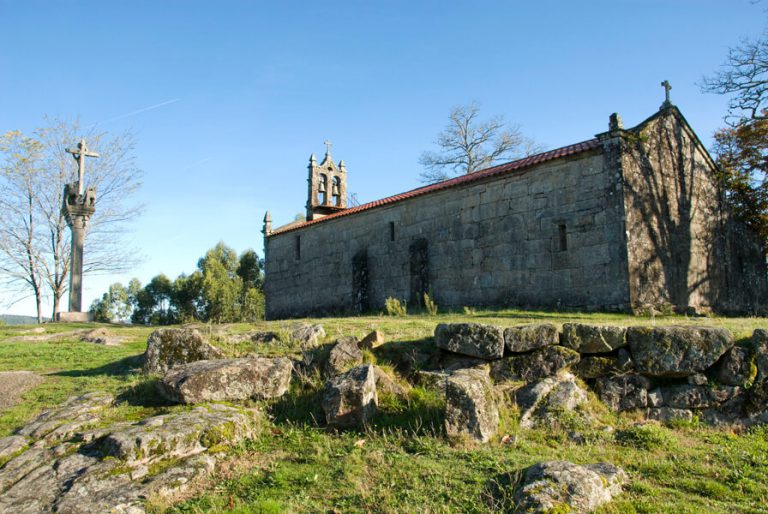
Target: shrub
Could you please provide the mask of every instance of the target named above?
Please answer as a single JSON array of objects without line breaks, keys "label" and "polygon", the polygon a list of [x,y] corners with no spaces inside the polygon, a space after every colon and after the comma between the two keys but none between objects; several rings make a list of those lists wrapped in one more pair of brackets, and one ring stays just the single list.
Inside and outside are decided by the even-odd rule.
[{"label": "shrub", "polygon": [[429,315],[433,316],[437,315],[438,311],[438,307],[436,303],[430,297],[427,293],[423,293],[423,299],[425,308]]},{"label": "shrub", "polygon": [[400,300],[392,297],[388,297],[385,301],[385,310],[388,316],[407,316],[407,311],[406,304],[404,300]]},{"label": "shrub", "polygon": [[471,307],[465,306],[463,308],[463,312],[465,315],[469,315],[474,316],[476,313],[475,309]]}]

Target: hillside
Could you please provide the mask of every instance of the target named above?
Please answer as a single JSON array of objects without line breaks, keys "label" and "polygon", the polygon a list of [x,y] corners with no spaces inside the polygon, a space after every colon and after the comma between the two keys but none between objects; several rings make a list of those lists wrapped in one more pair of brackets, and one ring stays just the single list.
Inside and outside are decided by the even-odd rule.
[{"label": "hillside", "polygon": [[[4,323],[8,325],[26,325],[33,324],[37,323],[37,318],[33,316],[16,315],[6,314],[0,314],[0,324]],[[50,318],[43,318],[44,322],[50,321]]]},{"label": "hillside", "polygon": [[[615,314],[550,313],[506,310],[432,316],[327,318],[301,321],[323,325],[326,334],[310,350],[288,337],[296,321],[263,322],[249,325],[198,326],[201,335],[230,358],[255,354],[268,357],[286,356],[303,363],[284,396],[260,401],[228,402],[209,412],[229,412],[230,407],[259,421],[234,443],[207,444],[217,463],[214,471],[169,497],[151,494],[146,508],[154,512],[489,512],[513,508],[512,488],[526,467],[545,460],[565,460],[579,464],[607,462],[623,468],[630,478],[622,494],[596,511],[604,513],[651,512],[760,512],[768,498],[768,429],[760,426],[747,429],[711,428],[700,420],[641,423],[637,411],[613,413],[590,391],[588,402],[574,413],[589,412],[590,418],[563,413],[529,429],[520,427],[516,405],[499,405],[499,432],[484,444],[447,437],[444,426],[445,397],[431,384],[414,381],[414,361],[437,355],[433,335],[437,323],[476,322],[506,327],[545,322],[561,328],[563,323],[574,322],[623,326],[709,326],[729,329],[739,345],[747,341],[754,329],[768,326],[764,318],[688,318],[679,316],[639,318]],[[179,416],[198,411],[171,403],[158,392],[158,376],[142,374],[140,359],[153,328],[100,325],[47,325],[43,333],[28,326],[0,327],[0,371],[30,370],[44,379],[22,395],[19,403],[0,410],[0,437],[10,435],[42,411],[60,406],[70,396],[99,391],[114,399],[114,405],[82,419],[82,423],[61,441],[63,455],[77,444],[123,421],[135,422],[155,415]],[[362,352],[364,361],[381,366],[395,381],[394,393],[380,393],[378,411],[366,428],[336,431],[327,428],[321,402],[328,356],[334,341],[345,335],[361,339],[373,330],[380,330],[385,343]],[[188,469],[178,459],[146,466],[141,475],[144,482]],[[110,346],[82,341],[94,327],[111,336]],[[0,479],[12,456],[0,453]],[[107,474],[115,480],[125,471],[118,466]],[[111,456],[99,465],[115,461]],[[260,335],[270,332],[278,339]]]}]

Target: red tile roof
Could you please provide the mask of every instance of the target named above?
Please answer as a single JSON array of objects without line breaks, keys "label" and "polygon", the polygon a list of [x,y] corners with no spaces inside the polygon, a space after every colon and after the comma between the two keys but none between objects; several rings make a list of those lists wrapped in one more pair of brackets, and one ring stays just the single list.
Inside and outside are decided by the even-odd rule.
[{"label": "red tile roof", "polygon": [[289,232],[319,223],[402,201],[408,199],[481,180],[487,178],[526,168],[541,163],[559,158],[573,155],[602,147],[598,140],[594,138],[589,140],[534,155],[521,159],[443,181],[425,186],[403,193],[395,195],[347,209],[307,222],[291,224],[273,231],[270,236]]}]

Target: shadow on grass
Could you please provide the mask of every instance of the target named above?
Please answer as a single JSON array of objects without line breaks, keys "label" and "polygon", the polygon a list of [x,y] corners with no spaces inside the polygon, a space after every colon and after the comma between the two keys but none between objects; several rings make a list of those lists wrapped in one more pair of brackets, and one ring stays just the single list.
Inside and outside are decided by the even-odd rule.
[{"label": "shadow on grass", "polygon": [[61,371],[50,373],[51,376],[74,377],[91,377],[103,375],[106,376],[124,376],[135,372],[141,365],[141,355],[135,355],[118,360],[95,368],[70,370]]},{"label": "shadow on grass", "polygon": [[178,404],[169,401],[162,396],[159,391],[159,379],[155,377],[150,377],[131,386],[116,396],[116,403],[142,407],[166,407]]},{"label": "shadow on grass", "polygon": [[394,367],[398,372],[404,375],[409,375],[421,369],[424,369],[438,357],[439,351],[435,345],[434,338],[429,337],[420,339],[401,341],[395,341],[387,343],[374,349],[373,353],[379,363],[387,363]]},{"label": "shadow on grass", "polygon": [[414,387],[405,398],[386,393],[379,395],[379,403],[378,412],[372,421],[370,428],[375,432],[402,432],[409,436],[426,436],[439,437],[444,435],[444,420],[445,402],[436,391],[419,387]]}]

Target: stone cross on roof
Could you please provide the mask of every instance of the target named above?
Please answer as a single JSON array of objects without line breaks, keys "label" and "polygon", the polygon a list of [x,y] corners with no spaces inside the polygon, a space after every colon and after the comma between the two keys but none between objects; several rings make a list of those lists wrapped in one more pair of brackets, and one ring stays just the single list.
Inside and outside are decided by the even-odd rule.
[{"label": "stone cross on roof", "polygon": [[323,142],[326,146],[326,155],[330,155],[330,147],[332,144],[333,143],[327,140]]},{"label": "stone cross on roof", "polygon": [[667,107],[672,105],[670,99],[670,91],[672,87],[668,80],[664,80],[661,84],[662,88],[663,86],[665,90],[665,100],[663,104],[662,103],[662,108]]},{"label": "stone cross on roof", "polygon": [[85,139],[81,139],[81,141],[77,144],[77,148],[73,149],[69,148],[64,149],[66,152],[72,154],[74,158],[78,163],[78,195],[82,195],[84,191],[85,157],[99,157],[99,154],[88,150]]}]

